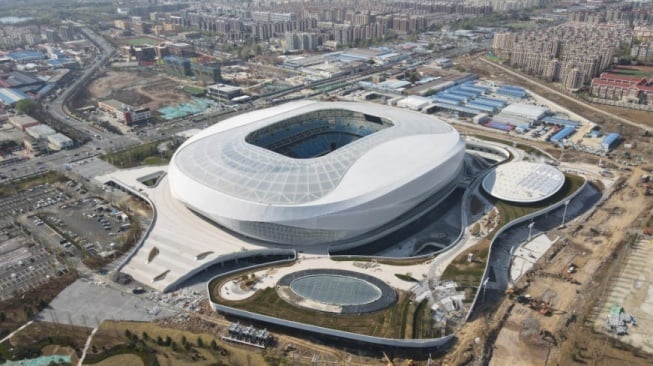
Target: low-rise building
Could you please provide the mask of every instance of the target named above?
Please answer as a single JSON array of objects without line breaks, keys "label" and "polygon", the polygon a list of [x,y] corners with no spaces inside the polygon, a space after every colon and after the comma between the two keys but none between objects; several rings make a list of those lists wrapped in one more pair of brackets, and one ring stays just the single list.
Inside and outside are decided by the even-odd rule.
[{"label": "low-rise building", "polygon": [[151,112],[149,108],[140,108],[134,107],[113,99],[102,101],[98,101],[98,109],[111,113],[123,123],[129,125],[149,120],[151,117]]},{"label": "low-rise building", "polygon": [[46,152],[48,148],[48,136],[56,134],[56,131],[47,125],[40,124],[25,129],[26,135],[24,141],[24,145],[26,150],[37,155],[43,152]]},{"label": "low-rise building", "polygon": [[604,72],[598,78],[594,78],[591,83],[591,94],[599,98],[614,100],[622,100],[638,104],[653,104],[653,79],[648,79],[644,77],[626,75]]},{"label": "low-rise building", "polygon": [[47,137],[48,143],[48,148],[51,150],[57,150],[67,149],[73,147],[73,140],[66,136],[60,133],[56,133]]},{"label": "low-rise building", "polygon": [[40,124],[41,123],[37,120],[28,115],[22,114],[10,117],[9,120],[10,124],[19,129],[24,132],[26,128],[29,128]]},{"label": "low-rise building", "polygon": [[56,131],[49,126],[44,124],[40,124],[35,126],[31,127],[25,129],[26,134],[31,137],[38,140],[45,139],[49,136],[57,133],[56,132]]},{"label": "low-rise building", "polygon": [[207,95],[215,97],[222,99],[228,99],[230,100],[234,98],[242,95],[242,88],[226,84],[219,84],[211,85],[207,87]]}]

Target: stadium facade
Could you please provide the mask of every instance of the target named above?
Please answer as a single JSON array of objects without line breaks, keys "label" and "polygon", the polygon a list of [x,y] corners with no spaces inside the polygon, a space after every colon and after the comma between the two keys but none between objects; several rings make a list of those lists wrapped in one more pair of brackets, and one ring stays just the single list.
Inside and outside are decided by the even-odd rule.
[{"label": "stadium facade", "polygon": [[446,194],[454,188],[462,172],[465,146],[457,131],[447,124],[431,116],[383,105],[358,103],[301,101],[243,114],[211,126],[185,142],[173,156],[168,173],[172,195],[193,211],[224,227],[248,237],[279,244],[308,245],[351,241],[396,219],[435,194]]}]

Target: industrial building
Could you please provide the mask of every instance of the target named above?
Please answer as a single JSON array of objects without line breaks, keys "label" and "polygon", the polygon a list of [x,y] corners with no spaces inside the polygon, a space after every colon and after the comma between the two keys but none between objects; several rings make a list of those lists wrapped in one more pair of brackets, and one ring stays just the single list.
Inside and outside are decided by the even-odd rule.
[{"label": "industrial building", "polygon": [[397,106],[403,108],[407,108],[415,111],[419,111],[433,102],[431,99],[425,97],[415,96],[409,96],[397,102]]},{"label": "industrial building", "polygon": [[207,87],[207,94],[210,96],[216,97],[220,99],[226,99],[230,100],[234,98],[238,97],[242,95],[242,88],[231,85],[225,84],[219,84],[211,85]]},{"label": "industrial building", "polygon": [[45,85],[45,81],[39,78],[32,74],[24,72],[18,71],[14,71],[8,74],[0,75],[0,87],[13,89],[25,93],[31,92],[35,92],[40,89]]},{"label": "industrial building", "polygon": [[615,148],[621,142],[622,138],[621,134],[615,133],[610,133],[604,137],[601,143],[601,148],[605,151],[609,151]]},{"label": "industrial building", "polygon": [[26,128],[32,127],[40,124],[40,122],[28,115],[22,114],[18,115],[12,116],[9,119],[10,124],[24,132]]},{"label": "industrial building", "polygon": [[32,99],[28,95],[21,91],[16,89],[4,88],[0,88],[0,103],[7,106],[13,106],[19,101],[27,99]]},{"label": "industrial building", "polygon": [[6,54],[6,57],[10,58],[15,62],[20,64],[24,64],[38,61],[46,59],[46,55],[42,52],[38,51],[25,50],[27,51],[17,51]]},{"label": "industrial building", "polygon": [[60,133],[55,133],[55,134],[47,136],[48,144],[48,148],[51,150],[58,151],[63,149],[67,149],[73,147],[74,143],[72,139]]},{"label": "industrial building", "polygon": [[134,107],[113,99],[102,101],[98,101],[98,109],[114,114],[123,123],[127,125],[146,121],[151,118],[151,112],[149,108],[140,108]]},{"label": "industrial building", "polygon": [[531,127],[539,122],[539,120],[545,116],[549,111],[547,108],[529,104],[515,103],[516,104],[511,104],[501,110],[501,112],[492,118],[494,122],[507,125],[510,125],[514,127],[523,126]]}]

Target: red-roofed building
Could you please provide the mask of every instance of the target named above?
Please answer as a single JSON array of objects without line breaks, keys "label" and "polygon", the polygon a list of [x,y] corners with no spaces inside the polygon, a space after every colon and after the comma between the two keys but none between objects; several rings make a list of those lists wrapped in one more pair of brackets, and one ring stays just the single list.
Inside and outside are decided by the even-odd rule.
[{"label": "red-roofed building", "polygon": [[642,104],[653,105],[653,79],[649,79],[639,76],[633,76],[616,74],[604,72],[598,78],[594,78],[591,83],[591,94],[599,98],[615,100],[625,100],[633,103]]}]

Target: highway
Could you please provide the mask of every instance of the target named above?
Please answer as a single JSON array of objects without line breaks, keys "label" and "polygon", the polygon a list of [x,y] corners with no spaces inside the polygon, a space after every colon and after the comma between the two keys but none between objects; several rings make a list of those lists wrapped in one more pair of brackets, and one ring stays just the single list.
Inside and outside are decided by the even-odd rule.
[{"label": "highway", "polygon": [[[76,148],[40,156],[0,168],[0,182],[27,176],[43,171],[60,169],[73,162],[96,156],[105,152],[113,152],[144,143],[168,139],[176,133],[192,128],[200,129],[235,115],[284,101],[284,97],[305,89],[333,86],[337,89],[354,84],[374,74],[380,73],[402,65],[398,62],[369,68],[358,72],[320,80],[261,96],[251,103],[235,106],[224,106],[222,110],[204,113],[206,118],[198,122],[193,122],[192,118],[170,121],[154,126],[149,125],[137,128],[139,132],[119,135],[100,129],[67,113],[66,104],[93,79],[97,72],[102,70],[115,52],[112,46],[101,36],[92,31],[89,27],[81,27],[80,33],[98,48],[98,57],[83,71],[82,75],[64,89],[57,97],[47,104],[49,114],[59,122],[77,131],[88,138],[88,142]],[[470,52],[469,48],[447,50],[437,54],[423,55],[413,60],[411,68],[426,63],[431,57],[451,57]]]}]

